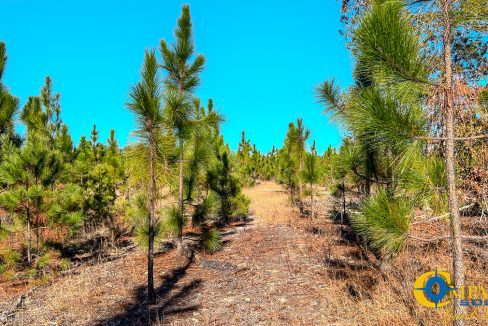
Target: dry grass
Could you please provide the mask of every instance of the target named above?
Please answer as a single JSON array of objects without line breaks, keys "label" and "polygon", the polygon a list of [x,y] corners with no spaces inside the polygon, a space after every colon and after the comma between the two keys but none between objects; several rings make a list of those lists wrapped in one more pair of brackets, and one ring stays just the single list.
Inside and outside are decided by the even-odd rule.
[{"label": "dry grass", "polygon": [[290,225],[294,219],[298,216],[298,209],[292,206],[288,197],[284,189],[279,185],[273,182],[265,181],[251,188],[244,189],[244,193],[251,199],[251,214],[257,217],[260,225]]}]

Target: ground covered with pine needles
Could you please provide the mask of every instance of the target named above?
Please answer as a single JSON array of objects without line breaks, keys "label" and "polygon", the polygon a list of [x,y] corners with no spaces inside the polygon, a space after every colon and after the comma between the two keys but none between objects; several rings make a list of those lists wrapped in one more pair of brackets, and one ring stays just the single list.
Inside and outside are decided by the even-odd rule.
[{"label": "ground covered with pine needles", "polygon": [[[413,300],[411,287],[416,276],[435,267],[448,269],[449,263],[447,243],[412,244],[389,268],[377,270],[373,257],[357,244],[348,227],[337,222],[333,217],[337,202],[325,190],[317,203],[318,216],[314,219],[301,217],[297,209],[290,206],[287,195],[278,184],[264,182],[245,191],[252,201],[252,218],[247,224],[236,224],[223,231],[225,243],[222,250],[214,254],[198,252],[192,257],[187,257],[172,250],[163,251],[155,257],[155,272],[158,300],[158,304],[148,305],[145,301],[146,261],[144,251],[131,247],[107,260],[90,266],[81,266],[43,285],[3,284],[0,298],[4,322],[13,325],[147,325],[149,320],[155,325],[403,325],[415,324],[443,325],[442,312],[420,308]],[[486,281],[479,261],[473,258],[468,268],[470,280]]]}]

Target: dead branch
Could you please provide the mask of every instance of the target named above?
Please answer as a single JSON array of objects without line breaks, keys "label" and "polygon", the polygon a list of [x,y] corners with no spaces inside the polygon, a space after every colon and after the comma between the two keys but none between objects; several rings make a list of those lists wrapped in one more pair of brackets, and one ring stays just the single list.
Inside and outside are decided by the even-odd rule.
[{"label": "dead branch", "polygon": [[[462,137],[455,137],[454,140],[457,141],[467,141],[472,140],[483,139],[488,138],[488,135],[482,134],[484,135],[477,135]],[[425,140],[431,142],[439,142],[447,140],[447,137],[440,137],[422,136],[419,136],[414,138],[414,139],[421,140]]]},{"label": "dead branch", "polygon": [[[445,240],[450,239],[449,235],[438,236],[430,238],[425,238],[417,237],[412,235],[408,235],[409,238],[420,241],[429,242],[433,242]],[[462,236],[462,239],[470,242],[479,243],[483,243],[488,240],[488,235],[486,236]]]},{"label": "dead branch", "polygon": [[[449,213],[446,213],[441,215],[432,217],[426,219],[413,222],[412,225],[422,224],[429,223],[444,219],[445,217],[449,216]],[[462,211],[470,208],[474,206],[475,204],[476,203],[472,203],[470,204],[459,208],[459,211]]]},{"label": "dead branch", "polygon": [[484,244],[488,243],[488,235],[484,236],[462,236],[463,240],[467,240],[474,243],[480,244]]},{"label": "dead branch", "polygon": [[422,238],[411,235],[408,235],[409,238],[420,241],[427,242],[435,242],[445,240],[450,238],[450,236],[441,236],[433,237],[428,239],[426,238]]}]

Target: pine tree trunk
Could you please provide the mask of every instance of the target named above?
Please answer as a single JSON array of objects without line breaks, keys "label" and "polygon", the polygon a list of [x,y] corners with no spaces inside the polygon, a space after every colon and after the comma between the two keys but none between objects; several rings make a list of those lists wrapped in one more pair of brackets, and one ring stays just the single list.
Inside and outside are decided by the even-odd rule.
[{"label": "pine tree trunk", "polygon": [[302,158],[300,154],[299,159],[299,171],[298,175],[299,187],[299,191],[298,196],[300,213],[304,214],[303,213],[303,204],[302,200],[303,186],[301,178],[302,168]]},{"label": "pine tree trunk", "polygon": [[38,257],[40,254],[40,228],[38,225],[36,229],[35,227],[36,241],[36,253]]},{"label": "pine tree trunk", "polygon": [[[443,46],[444,65],[445,69],[444,74],[444,100],[443,107],[445,116],[446,130],[446,135],[445,156],[446,162],[447,184],[449,210],[450,214],[451,239],[453,262],[454,286],[458,288],[464,285],[464,266],[462,246],[461,221],[460,219],[456,186],[455,161],[454,155],[455,147],[454,140],[455,136],[454,107],[454,97],[452,83],[452,72],[451,51],[452,29],[450,16],[452,7],[452,0],[444,0],[442,4],[442,9],[444,17]],[[466,310],[460,304],[460,300],[454,300],[454,315],[458,316]],[[464,321],[460,320],[455,320],[453,325],[464,325]]]},{"label": "pine tree trunk", "polygon": [[342,202],[343,209],[341,213],[341,224],[345,223],[344,222],[344,218],[346,214],[346,206],[345,187],[345,180],[343,177],[342,184],[342,190],[343,204]]},{"label": "pine tree trunk", "polygon": [[230,210],[230,201],[229,196],[225,195],[223,196],[222,219],[222,223],[223,225],[227,225],[229,220]]},{"label": "pine tree trunk", "polygon": [[154,228],[155,206],[156,197],[155,194],[156,190],[156,186],[154,166],[154,159],[155,161],[154,152],[154,139],[151,139],[149,146],[149,161],[149,173],[150,177],[149,188],[149,209],[148,224],[149,228],[148,233],[148,250],[147,254],[148,268],[148,301],[151,303],[155,302],[156,298],[156,295],[154,287],[153,262],[154,244]]},{"label": "pine tree trunk", "polygon": [[30,213],[29,207],[27,210],[27,232],[28,240],[27,255],[27,259],[29,264],[32,262],[31,251],[32,244],[31,233]]},{"label": "pine tree trunk", "polygon": [[[179,206],[181,217],[182,219],[184,215],[184,198],[183,200],[184,194],[183,195],[184,190],[184,183],[183,185],[184,177],[184,167],[183,154],[181,154],[179,162]],[[180,243],[182,239],[183,231],[182,229],[182,225],[180,225],[178,231],[178,243]]]},{"label": "pine tree trunk", "polygon": [[[184,198],[183,200],[184,195],[183,193],[184,191],[183,186],[184,188],[184,163],[183,142],[180,138],[180,149],[179,172],[179,206],[181,218],[182,220],[184,217]],[[183,229],[182,222],[178,229],[178,234],[177,245],[181,253],[182,247],[182,243]],[[178,91],[180,95],[183,95],[183,84],[181,80],[178,83]]]},{"label": "pine tree trunk", "polygon": [[311,191],[311,218],[314,219],[314,207],[313,190],[313,183],[310,183]]}]

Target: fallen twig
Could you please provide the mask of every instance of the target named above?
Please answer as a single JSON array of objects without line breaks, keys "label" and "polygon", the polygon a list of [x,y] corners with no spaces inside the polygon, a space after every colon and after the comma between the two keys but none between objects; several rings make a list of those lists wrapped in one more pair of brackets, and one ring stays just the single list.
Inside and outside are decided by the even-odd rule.
[{"label": "fallen twig", "polygon": [[450,236],[438,236],[430,238],[429,239],[425,238],[417,237],[412,235],[408,235],[409,238],[420,241],[429,242],[433,242],[445,240],[450,238]]}]

